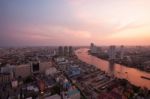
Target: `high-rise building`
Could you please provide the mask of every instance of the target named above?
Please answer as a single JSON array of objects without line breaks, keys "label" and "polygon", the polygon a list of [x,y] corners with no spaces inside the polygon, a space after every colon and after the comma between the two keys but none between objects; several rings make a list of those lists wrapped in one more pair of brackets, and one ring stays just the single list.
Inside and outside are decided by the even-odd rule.
[{"label": "high-rise building", "polygon": [[98,48],[93,44],[95,43],[91,43],[90,49],[92,54],[97,54],[98,52]]},{"label": "high-rise building", "polygon": [[122,60],[124,57],[124,48],[123,44],[120,48],[120,59]]},{"label": "high-rise building", "polygon": [[110,60],[115,60],[116,58],[116,48],[113,44],[112,46],[110,46],[108,51],[109,59]]},{"label": "high-rise building", "polygon": [[61,46],[59,46],[58,50],[58,54],[59,56],[63,56],[64,54],[64,48]]},{"label": "high-rise building", "polygon": [[61,56],[72,56],[73,54],[73,47],[71,46],[59,46],[58,51],[58,55]]},{"label": "high-rise building", "polygon": [[69,48],[69,56],[73,55],[73,47],[71,46],[69,46],[68,50]]},{"label": "high-rise building", "polygon": [[68,56],[68,54],[69,50],[67,46],[65,46],[64,49],[64,56]]}]

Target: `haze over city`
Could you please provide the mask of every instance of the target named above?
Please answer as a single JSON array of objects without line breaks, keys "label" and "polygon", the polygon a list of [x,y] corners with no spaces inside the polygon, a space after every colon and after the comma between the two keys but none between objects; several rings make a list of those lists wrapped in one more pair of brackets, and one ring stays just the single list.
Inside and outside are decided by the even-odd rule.
[{"label": "haze over city", "polygon": [[38,46],[69,45],[89,45],[91,41],[99,45],[112,45],[110,44],[119,45],[149,45],[150,43],[150,1],[148,0],[0,0],[0,46]]},{"label": "haze over city", "polygon": [[0,0],[0,99],[150,99],[150,0]]}]

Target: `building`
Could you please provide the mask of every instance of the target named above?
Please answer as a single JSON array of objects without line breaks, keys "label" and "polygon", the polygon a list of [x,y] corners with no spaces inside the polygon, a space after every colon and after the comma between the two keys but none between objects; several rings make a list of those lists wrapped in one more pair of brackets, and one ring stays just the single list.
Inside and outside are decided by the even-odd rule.
[{"label": "building", "polygon": [[31,72],[34,73],[39,73],[40,71],[40,67],[39,66],[40,62],[32,62],[31,65]]},{"label": "building", "polygon": [[97,99],[122,99],[122,95],[119,94],[115,92],[112,92],[108,93],[101,93],[98,97]]},{"label": "building", "polygon": [[90,50],[92,54],[97,54],[98,52],[98,48],[93,44],[95,43],[91,43]]},{"label": "building", "polygon": [[108,50],[109,60],[115,60],[116,58],[116,48],[113,44],[112,46],[110,46]]},{"label": "building", "polygon": [[[3,75],[4,76],[3,81],[6,78],[8,80],[7,78],[9,78],[9,80],[12,80],[15,77],[15,66],[12,66],[12,65],[6,65],[5,67],[2,67],[0,68],[0,73],[1,73],[1,75]],[[9,76],[9,77],[8,77]]]},{"label": "building", "polygon": [[80,71],[79,67],[71,66],[68,71],[68,75],[71,77],[79,76],[80,75]]},{"label": "building", "polygon": [[68,56],[69,50],[67,46],[65,46],[64,49],[64,56]]},{"label": "building", "polygon": [[47,75],[55,75],[53,74],[57,73],[57,69],[54,67],[52,67],[48,69],[45,71],[46,76]]},{"label": "building", "polygon": [[69,98],[70,99],[80,99],[81,98],[80,93],[80,91],[74,88],[74,89],[69,90],[67,93],[67,94]]},{"label": "building", "polygon": [[71,83],[66,79],[64,79],[63,86],[64,89],[67,90],[71,87]]},{"label": "building", "polygon": [[71,46],[59,46],[58,49],[58,56],[72,56],[73,54],[73,47]]},{"label": "building", "polygon": [[31,75],[32,75],[33,72],[31,71],[34,71],[34,73],[37,72],[41,73],[45,73],[46,71],[47,70],[52,67],[52,62],[40,62],[40,63],[35,65],[35,67],[33,66],[32,68],[31,64],[29,64],[19,65],[15,67],[15,76],[17,77],[21,76],[21,77],[25,78]]},{"label": "building", "polygon": [[46,99],[61,99],[61,96],[57,94],[43,98]]},{"label": "building", "polygon": [[123,60],[124,56],[124,48],[123,44],[120,48],[120,59]]},{"label": "building", "polygon": [[15,76],[18,78],[20,76],[23,78],[25,78],[31,75],[31,65],[29,64],[23,64],[21,65],[17,65],[15,68]]},{"label": "building", "polygon": [[64,54],[64,48],[61,46],[59,46],[58,49],[58,54],[59,56],[63,56]]},{"label": "building", "polygon": [[11,81],[10,74],[11,73],[0,73],[0,84],[3,83],[7,83]]},{"label": "building", "polygon": [[73,47],[71,46],[69,46],[69,56],[72,56],[73,54]]},{"label": "building", "polygon": [[18,81],[16,80],[12,80],[14,81],[11,81],[12,88],[17,88],[18,84]]}]

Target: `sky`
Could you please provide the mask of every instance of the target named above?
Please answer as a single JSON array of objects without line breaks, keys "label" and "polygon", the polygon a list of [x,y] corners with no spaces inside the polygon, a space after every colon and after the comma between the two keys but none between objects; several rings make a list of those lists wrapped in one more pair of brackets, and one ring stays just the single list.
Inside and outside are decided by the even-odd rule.
[{"label": "sky", "polygon": [[81,45],[90,45],[91,41],[97,45],[150,45],[150,0],[0,0],[0,46],[51,46],[68,45],[72,45],[76,46]]}]

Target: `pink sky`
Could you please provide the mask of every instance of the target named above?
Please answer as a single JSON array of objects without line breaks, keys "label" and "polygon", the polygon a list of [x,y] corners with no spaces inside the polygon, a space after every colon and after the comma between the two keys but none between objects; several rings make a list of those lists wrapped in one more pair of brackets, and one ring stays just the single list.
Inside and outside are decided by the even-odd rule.
[{"label": "pink sky", "polygon": [[[2,19],[1,40],[0,45],[4,46],[5,45],[88,45],[92,42],[98,45],[112,45],[110,44],[117,45],[150,45],[150,1],[148,0],[75,0],[49,1],[47,0],[43,1],[37,0],[37,2],[30,0],[24,1],[24,4],[16,0],[13,2],[0,2],[3,6],[3,11],[4,15],[0,17]],[[9,8],[6,6],[9,5]]]}]

